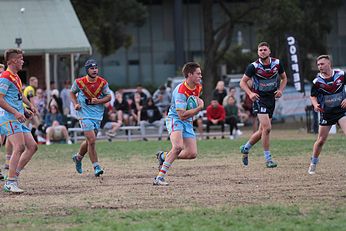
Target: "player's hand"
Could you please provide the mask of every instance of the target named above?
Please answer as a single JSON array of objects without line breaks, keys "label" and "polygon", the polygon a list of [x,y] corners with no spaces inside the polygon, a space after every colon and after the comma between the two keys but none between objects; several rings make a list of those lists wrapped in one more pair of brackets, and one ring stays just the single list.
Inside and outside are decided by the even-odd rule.
[{"label": "player's hand", "polygon": [[320,104],[315,104],[317,105],[312,105],[314,106],[314,110],[317,112],[323,112],[323,110],[320,106]]},{"label": "player's hand", "polygon": [[24,123],[26,120],[25,116],[19,112],[17,111],[14,115],[17,120],[21,123]]},{"label": "player's hand", "polygon": [[198,106],[201,110],[202,109],[204,108],[204,102],[201,98],[197,97],[195,98],[197,98]]},{"label": "player's hand", "polygon": [[30,109],[32,113],[32,115],[38,114],[37,113],[37,109],[33,104],[32,106],[31,104]]},{"label": "player's hand", "polygon": [[249,95],[249,97],[253,102],[259,99],[259,95],[257,93],[251,92]]},{"label": "player's hand", "polygon": [[81,105],[79,104],[75,104],[74,106],[75,110],[79,110],[81,107]]},{"label": "player's hand", "polygon": [[277,90],[276,92],[275,90],[275,98],[280,98],[282,95],[282,91],[281,90]]},{"label": "player's hand", "polygon": [[346,99],[344,99],[341,103],[341,108],[346,109]]},{"label": "player's hand", "polygon": [[99,104],[99,99],[95,98],[92,98],[90,101],[91,104]]},{"label": "player's hand", "polygon": [[26,119],[32,119],[32,118],[34,114],[32,110],[28,109],[25,108],[24,111],[24,115]]}]

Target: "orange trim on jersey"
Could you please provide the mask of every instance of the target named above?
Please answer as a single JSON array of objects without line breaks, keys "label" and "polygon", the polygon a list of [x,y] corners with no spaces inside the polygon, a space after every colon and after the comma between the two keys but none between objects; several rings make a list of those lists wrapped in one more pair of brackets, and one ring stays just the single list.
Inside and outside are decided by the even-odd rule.
[{"label": "orange trim on jersey", "polygon": [[184,84],[181,84],[178,90],[178,93],[184,94],[187,98],[188,97],[192,95],[199,97],[201,93],[202,89],[202,85],[200,84],[196,85],[194,89],[191,89],[187,84],[185,80],[183,83]]},{"label": "orange trim on jersey", "polygon": [[6,71],[2,73],[1,78],[5,78],[7,79],[14,84],[20,93],[22,92],[22,83],[20,78],[19,78],[18,74],[16,74],[12,73],[8,68]]},{"label": "orange trim on jersey", "polygon": [[97,98],[101,95],[103,87],[107,84],[106,80],[105,80],[101,77],[97,76],[95,82],[90,82],[86,76],[76,80],[77,85],[87,98],[91,99],[92,98]]}]

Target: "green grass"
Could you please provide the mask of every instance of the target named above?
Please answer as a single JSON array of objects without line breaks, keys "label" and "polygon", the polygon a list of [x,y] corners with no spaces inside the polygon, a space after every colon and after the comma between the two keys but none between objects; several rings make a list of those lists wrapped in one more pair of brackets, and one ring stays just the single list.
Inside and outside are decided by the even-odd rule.
[{"label": "green grass", "polygon": [[[278,204],[215,208],[192,208],[157,210],[138,210],[94,209],[59,211],[55,214],[46,213],[34,207],[28,207],[20,211],[14,216],[5,213],[0,215],[0,230],[127,230],[196,230],[200,231],[219,230],[293,230],[297,231],[304,230],[320,231],[333,230],[346,230],[346,205],[342,203],[336,206],[320,204],[311,205],[307,202],[309,206],[303,205]],[[97,149],[101,159],[108,159],[118,161],[123,161],[138,156],[145,159],[152,159],[155,152],[161,149],[167,150],[170,146],[170,142],[166,141],[159,142],[155,141],[145,142],[135,141],[131,142],[97,142]],[[224,157],[228,155],[239,155],[239,146],[247,140],[243,138],[235,141],[225,140],[207,140],[198,143],[199,158],[209,158]],[[279,139],[273,138],[271,149],[274,156],[290,156],[305,155],[311,152],[315,137],[309,136],[299,140],[293,139]],[[71,153],[78,151],[78,145],[53,145],[51,146],[41,146],[33,161],[70,161]],[[323,155],[345,154],[345,138],[341,136],[332,136],[325,145]],[[253,155],[262,155],[261,145],[257,144],[252,151]]]},{"label": "green grass", "polygon": [[178,231],[183,230],[209,231],[216,230],[237,230],[241,231],[250,230],[272,230],[289,231],[293,230],[298,231],[308,230],[319,231],[327,231],[346,230],[346,207],[329,208],[319,207],[312,207],[307,210],[294,206],[265,205],[267,206],[252,206],[233,208],[222,208],[218,209],[202,208],[161,210],[149,211],[121,211],[100,209],[79,211],[77,210],[66,211],[66,215],[54,217],[41,216],[31,212],[18,214],[15,216],[21,218],[5,218],[0,221],[1,230],[19,228],[25,230],[54,230],[58,229],[73,230],[124,230],[128,231],[137,230],[174,230]]}]

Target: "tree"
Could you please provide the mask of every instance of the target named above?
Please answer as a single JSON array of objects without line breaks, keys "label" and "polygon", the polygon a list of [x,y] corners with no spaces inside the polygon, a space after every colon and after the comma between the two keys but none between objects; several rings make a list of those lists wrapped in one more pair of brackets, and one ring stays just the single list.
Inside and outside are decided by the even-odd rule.
[{"label": "tree", "polygon": [[145,6],[135,0],[82,0],[84,1],[76,0],[72,0],[73,5],[84,29],[91,42],[97,49],[102,56],[106,56],[113,53],[122,46],[127,45],[128,41],[132,41],[129,34],[126,31],[126,25],[133,24],[137,26],[141,26],[144,24],[147,17],[147,10]]},{"label": "tree", "polygon": [[338,7],[343,3],[339,0],[324,1],[320,0],[276,0],[278,1],[265,0],[264,4],[266,12],[270,12],[270,14],[260,14],[258,22],[266,22],[265,24],[257,25],[259,29],[258,37],[262,40],[269,42],[270,45],[275,56],[283,60],[287,60],[287,53],[285,35],[289,33],[294,35],[298,41],[299,45],[300,60],[301,66],[301,72],[304,78],[312,80],[314,76],[311,69],[311,57],[327,53],[327,35],[331,30],[331,12],[335,12]]},{"label": "tree", "polygon": [[[230,4],[226,4],[224,0],[218,0],[216,4],[212,4],[216,1],[210,0],[205,0],[201,1],[204,23],[204,59],[203,78],[204,92],[212,92],[215,85],[219,78],[217,75],[217,71],[218,65],[229,49],[231,45],[233,30],[236,24],[243,23],[247,23],[254,19],[248,16],[253,14],[260,6],[261,1],[234,1]],[[215,23],[215,19],[217,14],[226,19],[220,24]],[[205,94],[205,100],[207,104],[211,99],[211,94]],[[214,10],[217,6],[218,10]]]}]

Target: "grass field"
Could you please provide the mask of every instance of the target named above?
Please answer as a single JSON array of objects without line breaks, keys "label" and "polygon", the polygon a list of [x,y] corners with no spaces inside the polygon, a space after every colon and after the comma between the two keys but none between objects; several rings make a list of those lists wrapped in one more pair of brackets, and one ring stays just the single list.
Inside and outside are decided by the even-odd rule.
[{"label": "grass field", "polygon": [[[85,172],[81,175],[75,173],[71,158],[72,153],[77,151],[79,145],[63,145],[41,146],[38,152],[21,176],[20,186],[27,191],[19,196],[0,192],[0,230],[315,230],[346,230],[346,157],[346,140],[341,134],[331,136],[324,148],[316,175],[311,176],[306,173],[315,136],[294,130],[274,130],[272,134],[272,154],[279,164],[278,169],[265,169],[260,144],[251,149],[249,167],[245,168],[241,166],[239,147],[247,138],[248,134],[237,140],[203,140],[198,143],[199,152],[197,160],[187,161],[179,160],[175,162],[166,179],[171,183],[168,187],[152,187],[152,181],[157,172],[157,167],[154,152],[163,149],[168,149],[170,145],[169,141],[129,142],[101,142],[97,144],[100,161],[105,169],[105,175],[96,179],[92,174],[91,163],[85,158],[83,162]],[[0,162],[4,162],[4,155],[1,155]]]}]

